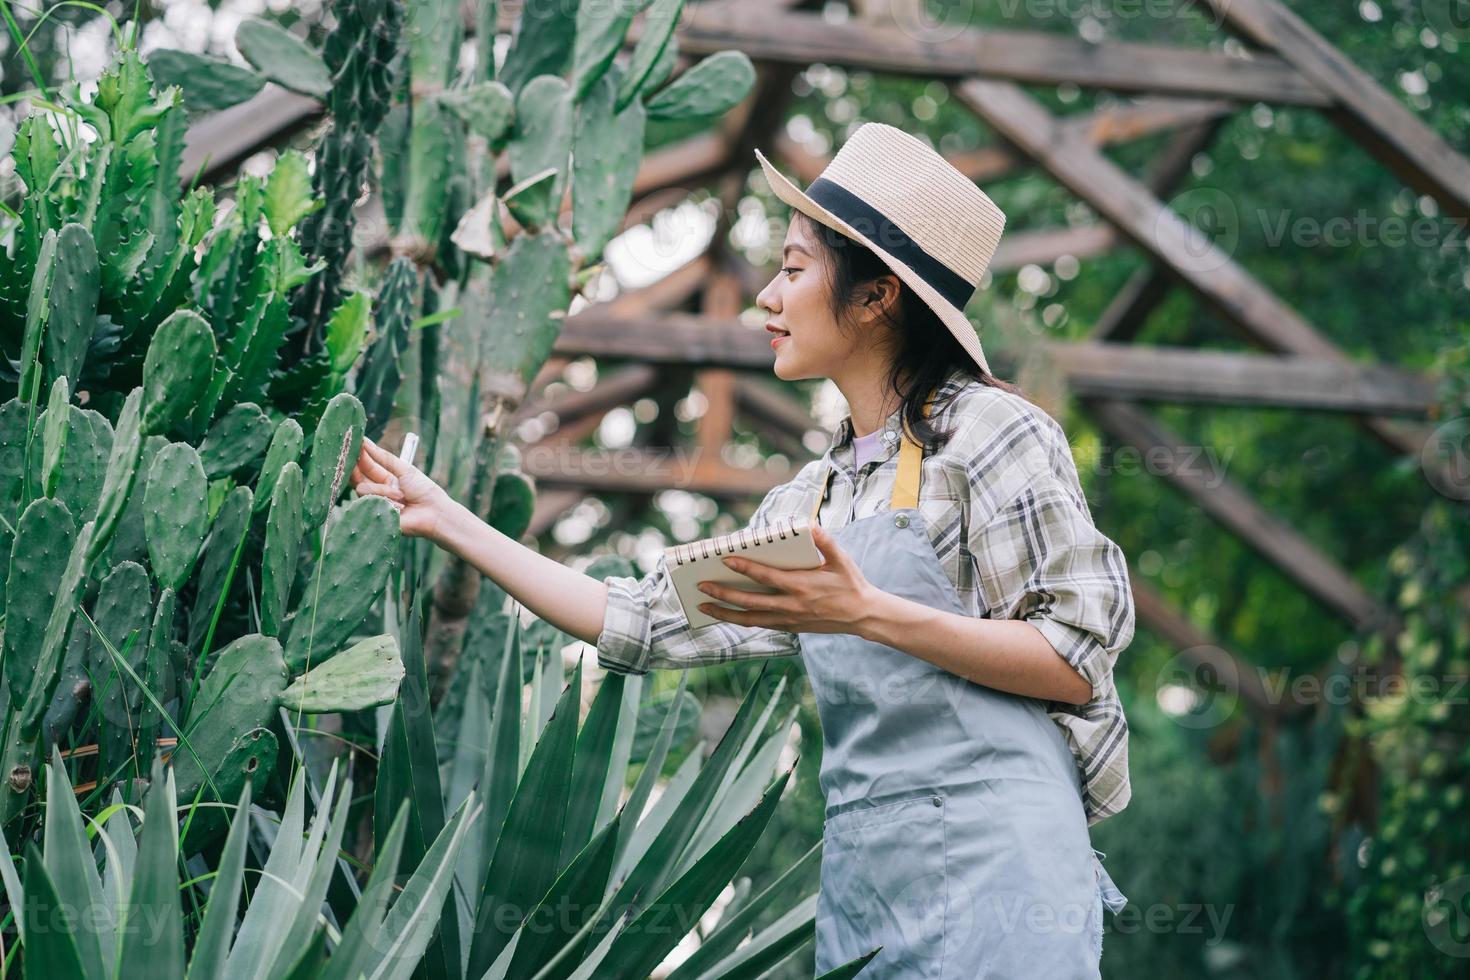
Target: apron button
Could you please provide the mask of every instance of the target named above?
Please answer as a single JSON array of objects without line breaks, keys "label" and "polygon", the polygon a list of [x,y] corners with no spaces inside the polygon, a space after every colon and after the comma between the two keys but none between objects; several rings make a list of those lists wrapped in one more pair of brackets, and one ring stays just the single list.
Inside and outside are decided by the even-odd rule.
[{"label": "apron button", "polygon": [[900,514],[895,517],[895,525],[900,528],[906,528],[909,524],[909,517],[905,514]]},{"label": "apron button", "polygon": [[932,802],[935,807],[940,807],[942,803],[941,797],[937,796],[932,796]]}]

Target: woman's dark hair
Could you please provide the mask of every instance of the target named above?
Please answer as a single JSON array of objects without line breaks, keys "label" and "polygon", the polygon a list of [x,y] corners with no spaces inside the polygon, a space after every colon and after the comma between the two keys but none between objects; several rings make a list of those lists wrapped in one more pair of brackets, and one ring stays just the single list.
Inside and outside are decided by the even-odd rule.
[{"label": "woman's dark hair", "polygon": [[[891,331],[895,352],[888,382],[890,388],[901,400],[902,419],[926,451],[932,451],[948,441],[954,429],[941,430],[934,422],[949,400],[936,398],[931,417],[923,416],[923,403],[928,394],[953,370],[958,368],[983,384],[1021,395],[1020,387],[997,378],[975,362],[936,313],[901,277],[898,301],[885,315],[885,327]],[[803,221],[808,232],[818,241],[830,274],[832,311],[840,330],[848,334],[853,308],[861,302],[864,285],[894,271],[867,246],[795,210],[792,219]]]}]

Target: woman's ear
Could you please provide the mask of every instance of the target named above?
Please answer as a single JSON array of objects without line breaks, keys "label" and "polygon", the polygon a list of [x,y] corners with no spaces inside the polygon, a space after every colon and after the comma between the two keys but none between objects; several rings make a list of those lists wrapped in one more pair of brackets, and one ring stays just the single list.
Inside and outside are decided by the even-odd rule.
[{"label": "woman's ear", "polygon": [[864,321],[870,321],[886,315],[891,315],[897,306],[900,289],[900,281],[896,275],[890,273],[877,278],[863,286],[862,313]]}]

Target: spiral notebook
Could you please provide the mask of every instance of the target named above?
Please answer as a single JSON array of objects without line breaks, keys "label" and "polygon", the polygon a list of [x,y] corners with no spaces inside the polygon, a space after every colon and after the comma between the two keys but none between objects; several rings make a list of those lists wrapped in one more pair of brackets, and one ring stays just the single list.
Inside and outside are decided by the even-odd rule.
[{"label": "spiral notebook", "polygon": [[808,569],[820,566],[824,560],[812,537],[809,520],[804,517],[781,518],[768,525],[743,529],[723,535],[670,547],[665,550],[666,564],[691,629],[697,629],[724,621],[709,615],[697,607],[705,601],[736,610],[743,607],[719,600],[697,588],[701,581],[712,581],[755,592],[769,594],[777,591],[727,567],[722,560],[730,555],[741,555],[762,563],[784,569]]}]

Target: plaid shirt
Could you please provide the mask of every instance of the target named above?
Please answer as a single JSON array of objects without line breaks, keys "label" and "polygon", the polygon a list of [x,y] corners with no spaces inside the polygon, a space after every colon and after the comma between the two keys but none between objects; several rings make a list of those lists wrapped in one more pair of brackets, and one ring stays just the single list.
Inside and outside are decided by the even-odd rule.
[{"label": "plaid shirt", "polygon": [[[1064,732],[1083,775],[1084,805],[1089,826],[1124,809],[1130,797],[1127,759],[1128,727],[1113,681],[1113,663],[1134,636],[1134,610],[1126,562],[1120,548],[1094,526],[1062,426],[1027,399],[983,384],[956,370],[941,384],[932,417],[941,429],[957,429],[947,444],[923,457],[919,508],[938,559],[956,589],[961,607],[975,617],[1026,619],[1093,685],[1093,697],[1083,706],[1044,700],[1043,706]],[[609,577],[606,618],[596,645],[599,666],[619,673],[643,673],[652,668],[685,668],[747,658],[800,655],[799,634],[724,622],[691,632],[661,556],[655,571],[643,577]],[[828,531],[887,509],[897,470],[901,417],[898,409],[884,423],[881,452],[855,471],[850,414],[840,422],[823,457],[806,463],[793,479],[769,491],[749,523],[758,527],[783,517],[810,514],[827,459],[835,466],[830,493],[818,517]]]}]

